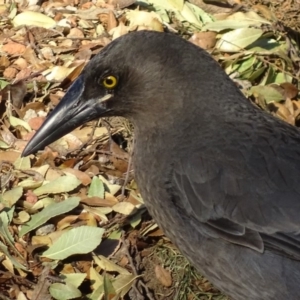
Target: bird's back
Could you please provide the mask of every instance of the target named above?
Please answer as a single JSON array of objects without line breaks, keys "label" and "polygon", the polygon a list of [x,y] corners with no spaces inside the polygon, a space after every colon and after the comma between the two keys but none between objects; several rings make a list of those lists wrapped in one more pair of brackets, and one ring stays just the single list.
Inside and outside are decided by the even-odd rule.
[{"label": "bird's back", "polygon": [[[139,158],[136,164],[137,179],[151,214],[170,238],[190,260],[192,264],[219,288],[236,300],[269,300],[300,299],[300,240],[297,232],[300,227],[300,187],[298,183],[300,176],[300,135],[298,129],[287,124],[255,108],[249,107],[249,117],[230,119],[229,115],[219,118],[219,126],[209,130],[201,128],[196,118],[189,122],[194,131],[174,138],[162,139],[169,142],[159,150],[157,133],[154,137],[156,146],[155,152],[150,146],[147,152],[146,142],[140,137],[136,150]],[[147,140],[148,145],[153,145],[154,141],[148,135]],[[147,168],[147,172],[138,172]],[[206,131],[211,136],[204,136]],[[160,160],[156,163],[159,152]]]}]

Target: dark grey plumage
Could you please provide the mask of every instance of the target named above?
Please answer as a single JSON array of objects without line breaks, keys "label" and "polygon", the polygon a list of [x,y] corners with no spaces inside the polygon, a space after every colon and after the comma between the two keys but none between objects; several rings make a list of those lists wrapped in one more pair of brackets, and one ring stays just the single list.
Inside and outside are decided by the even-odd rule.
[{"label": "dark grey plumage", "polygon": [[[83,123],[97,117],[119,115],[129,118],[135,125],[136,140],[134,162],[136,178],[148,209],[163,230],[197,269],[219,288],[236,300],[300,300],[300,217],[300,137],[299,130],[254,107],[243,95],[213,59],[203,50],[171,34],[152,32],[135,32],[115,40],[91,61],[43,126],[30,142],[23,154],[27,155],[43,147]],[[117,77],[118,85],[112,90],[107,90],[101,83],[104,77],[111,74]]]}]

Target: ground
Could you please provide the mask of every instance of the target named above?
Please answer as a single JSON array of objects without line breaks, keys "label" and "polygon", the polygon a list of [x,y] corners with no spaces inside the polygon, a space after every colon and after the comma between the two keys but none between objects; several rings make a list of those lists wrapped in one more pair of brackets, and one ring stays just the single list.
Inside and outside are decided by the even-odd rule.
[{"label": "ground", "polygon": [[[90,123],[76,130],[36,155],[20,159],[20,154],[27,142],[41,125],[49,111],[57,105],[67,89],[91,58],[113,39],[134,30],[146,29],[175,32],[211,53],[230,76],[253,103],[295,126],[299,126],[300,107],[298,94],[300,1],[261,1],[191,0],[192,7],[182,0],[160,2],[156,0],[136,3],[130,0],[95,1],[73,0],[0,2],[0,114],[1,118],[0,139],[0,259],[0,299],[92,299],[135,299],[226,300],[230,299],[215,288],[189,264],[157,226],[146,210],[135,181],[130,160],[134,130],[129,122],[121,118],[112,118]],[[216,22],[220,20],[228,20],[233,17],[234,24],[227,27]],[[189,13],[183,14],[183,5],[187,9]]]}]

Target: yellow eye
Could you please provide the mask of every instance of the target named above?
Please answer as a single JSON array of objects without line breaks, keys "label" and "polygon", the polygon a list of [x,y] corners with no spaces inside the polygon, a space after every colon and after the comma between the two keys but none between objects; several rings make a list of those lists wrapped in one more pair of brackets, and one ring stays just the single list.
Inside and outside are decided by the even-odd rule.
[{"label": "yellow eye", "polygon": [[108,76],[104,78],[102,82],[104,87],[108,89],[112,89],[115,88],[118,82],[116,77],[111,75],[112,76]]}]

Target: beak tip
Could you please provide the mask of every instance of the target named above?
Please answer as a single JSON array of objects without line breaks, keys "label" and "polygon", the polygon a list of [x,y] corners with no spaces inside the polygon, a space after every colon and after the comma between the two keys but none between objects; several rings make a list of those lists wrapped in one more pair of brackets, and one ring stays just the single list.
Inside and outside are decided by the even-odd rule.
[{"label": "beak tip", "polygon": [[31,144],[31,139],[27,144],[23,150],[21,154],[21,157],[25,157],[30,155],[38,151],[40,149],[36,149],[36,147],[33,147]]},{"label": "beak tip", "polygon": [[22,158],[27,156],[31,154],[31,153],[26,147],[21,154],[21,156]]}]

